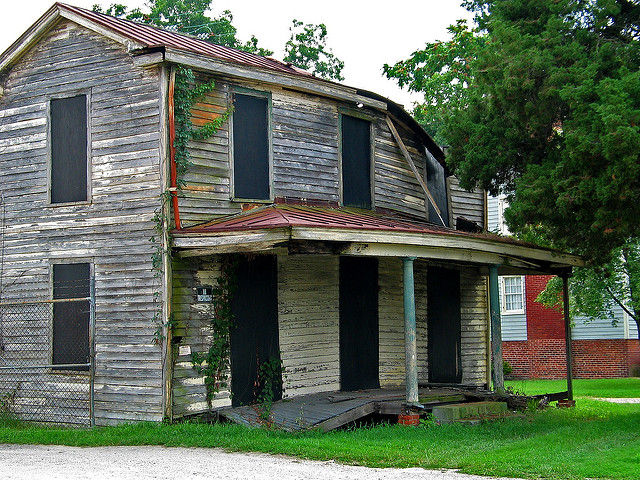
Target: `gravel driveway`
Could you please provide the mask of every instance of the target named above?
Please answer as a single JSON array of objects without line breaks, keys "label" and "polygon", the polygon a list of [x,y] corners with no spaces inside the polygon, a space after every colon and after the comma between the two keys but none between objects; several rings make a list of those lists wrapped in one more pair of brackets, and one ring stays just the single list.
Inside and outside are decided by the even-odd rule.
[{"label": "gravel driveway", "polygon": [[95,447],[89,448],[31,445],[0,445],[0,478],[4,480],[21,479],[137,479],[209,479],[233,480],[237,479],[318,480],[332,479],[351,480],[359,479],[374,480],[479,480],[485,477],[460,474],[449,470],[426,470],[418,468],[400,469],[377,469],[342,465],[331,461],[327,462],[310,461],[272,455],[251,453],[228,453],[218,449],[190,448],[171,448],[154,446],[136,447]]}]

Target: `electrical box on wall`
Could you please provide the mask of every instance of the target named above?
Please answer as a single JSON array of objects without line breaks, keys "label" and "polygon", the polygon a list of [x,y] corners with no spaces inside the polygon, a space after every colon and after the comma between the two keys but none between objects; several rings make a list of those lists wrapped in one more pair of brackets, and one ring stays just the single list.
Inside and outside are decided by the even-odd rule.
[{"label": "electrical box on wall", "polygon": [[211,303],[213,299],[213,287],[209,286],[196,287],[197,301],[199,303]]}]

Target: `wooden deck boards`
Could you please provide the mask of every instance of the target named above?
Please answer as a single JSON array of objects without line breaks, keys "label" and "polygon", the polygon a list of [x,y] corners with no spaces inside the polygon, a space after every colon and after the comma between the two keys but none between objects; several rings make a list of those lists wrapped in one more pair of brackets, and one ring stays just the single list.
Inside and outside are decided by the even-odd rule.
[{"label": "wooden deck boards", "polygon": [[[404,390],[382,390],[378,389],[353,392],[327,392],[298,396],[281,400],[273,403],[268,419],[262,417],[260,408],[256,406],[244,406],[219,410],[220,416],[237,423],[252,426],[270,425],[288,431],[298,431],[308,429],[317,429],[328,431],[357,420],[373,413],[393,415],[402,413],[405,394]],[[424,390],[419,391],[421,403],[429,406],[464,401],[464,395],[458,392],[442,389]]]}]

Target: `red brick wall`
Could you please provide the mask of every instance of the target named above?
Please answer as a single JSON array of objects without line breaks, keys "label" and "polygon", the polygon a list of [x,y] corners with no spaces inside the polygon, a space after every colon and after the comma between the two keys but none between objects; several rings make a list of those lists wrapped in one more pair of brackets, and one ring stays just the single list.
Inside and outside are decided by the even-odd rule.
[{"label": "red brick wall", "polygon": [[[547,308],[534,300],[545,287],[551,276],[525,276],[525,312],[527,316],[527,341],[503,341],[503,357],[511,366],[513,370],[509,377],[516,378],[539,378],[543,379],[566,378],[565,332],[563,314],[556,310]],[[597,340],[576,340],[572,341],[573,361],[573,377],[578,378],[605,378],[628,377],[635,365],[640,365],[640,343],[636,340],[610,339],[611,340],[601,339]]]},{"label": "red brick wall", "polygon": [[[601,340],[574,340],[572,344],[573,374],[574,378],[613,378],[629,376],[632,368],[640,362],[640,343],[636,339],[624,340]],[[512,341],[503,342],[503,357],[513,368],[510,378],[539,378],[543,379],[566,378],[566,364],[565,345],[564,340],[550,339],[544,340]]]},{"label": "red brick wall", "polygon": [[529,340],[544,339],[564,339],[564,321],[562,313],[554,309],[548,308],[535,301],[539,293],[543,291],[548,281],[552,276],[536,276],[525,276],[525,311],[527,318],[527,337]]}]

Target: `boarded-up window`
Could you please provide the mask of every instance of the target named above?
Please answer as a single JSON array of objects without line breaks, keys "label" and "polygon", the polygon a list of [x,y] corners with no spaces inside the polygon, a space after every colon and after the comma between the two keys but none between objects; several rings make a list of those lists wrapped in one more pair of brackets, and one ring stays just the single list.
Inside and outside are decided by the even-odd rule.
[{"label": "boarded-up window", "polygon": [[[74,301],[54,302],[53,311],[53,365],[86,365],[89,360],[89,337],[90,303],[88,299],[90,292],[89,282],[90,274],[90,265],[86,262],[76,264],[59,264],[53,265],[53,296],[54,300],[84,299]],[[86,370],[87,366],[77,366],[75,367],[59,367],[77,370]]]},{"label": "boarded-up window", "polygon": [[51,100],[50,108],[51,128],[51,203],[57,203],[87,201],[87,119],[86,96],[80,95],[74,97]]},{"label": "boarded-up window", "polygon": [[343,205],[348,206],[366,208],[371,208],[371,155],[370,122],[357,118],[344,115],[342,119],[342,173]]},{"label": "boarded-up window", "polygon": [[269,166],[268,115],[268,98],[239,94],[234,94],[233,133],[234,179],[234,197],[241,199],[266,200],[270,198]]}]

